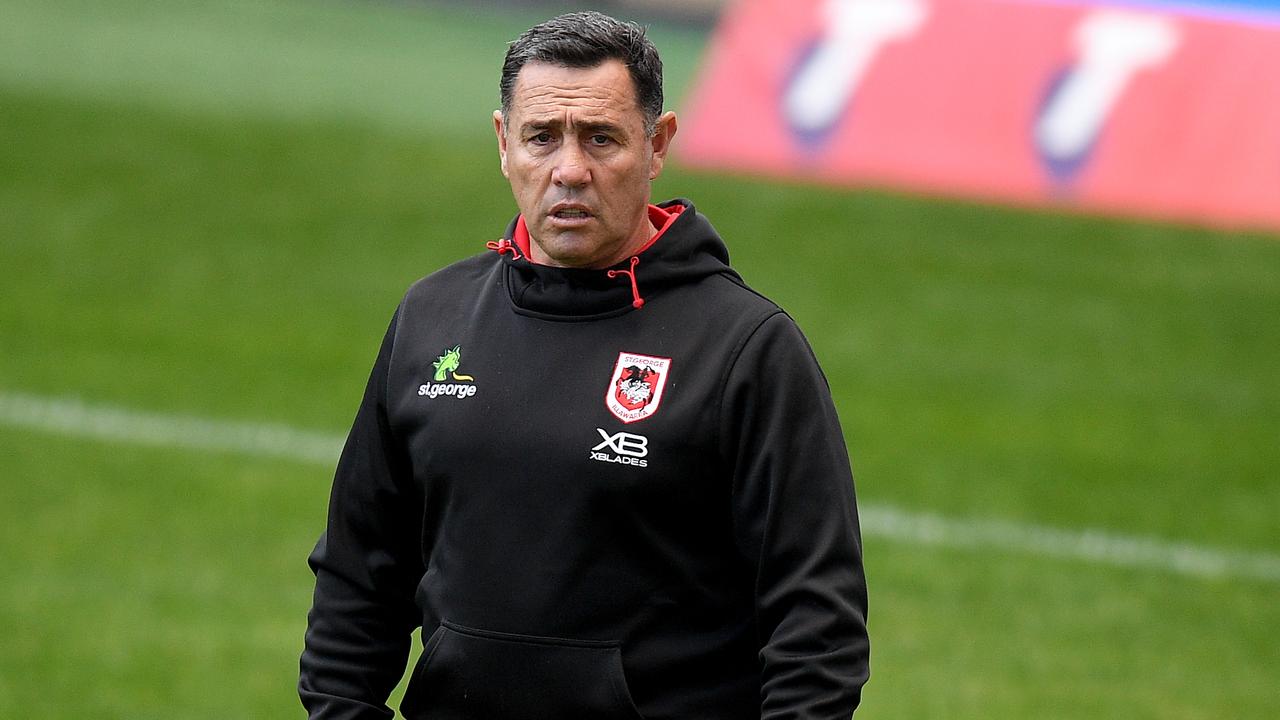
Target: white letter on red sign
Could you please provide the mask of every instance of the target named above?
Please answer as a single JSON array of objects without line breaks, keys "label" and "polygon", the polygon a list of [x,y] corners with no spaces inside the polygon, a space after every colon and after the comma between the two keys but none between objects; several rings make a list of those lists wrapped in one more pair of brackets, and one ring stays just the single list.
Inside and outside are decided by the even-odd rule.
[{"label": "white letter on red sign", "polygon": [[1111,112],[1136,74],[1142,70],[1160,65],[1170,58],[1178,45],[1179,35],[1174,22],[1163,16],[1103,9],[1090,14],[1078,26],[1074,36],[1078,57],[1077,63],[1067,74],[1045,106],[1035,128],[1035,140],[1042,153],[1053,162],[1070,163],[1080,158],[1093,144]]},{"label": "white letter on red sign", "polygon": [[793,130],[803,134],[819,134],[831,128],[839,119],[875,58],[887,44],[913,35],[925,23],[928,8],[923,0],[827,0],[824,9],[828,32],[793,78],[784,97],[784,113]]}]

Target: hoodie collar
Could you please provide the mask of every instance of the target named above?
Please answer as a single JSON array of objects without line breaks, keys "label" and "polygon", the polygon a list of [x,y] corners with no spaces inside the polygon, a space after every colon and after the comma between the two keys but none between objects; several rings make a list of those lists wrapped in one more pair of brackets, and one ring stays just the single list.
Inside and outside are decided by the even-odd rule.
[{"label": "hoodie collar", "polygon": [[603,269],[559,268],[533,263],[529,258],[530,238],[522,217],[518,216],[510,223],[502,240],[487,245],[503,259],[505,281],[515,310],[520,313],[564,320],[585,320],[616,315],[638,310],[650,299],[675,286],[693,282],[713,274],[738,275],[729,267],[727,250],[712,226],[687,200],[679,199],[649,207],[650,219],[660,230],[633,255],[612,267]]},{"label": "hoodie collar", "polygon": [[[672,205],[669,209],[658,205],[648,205],[649,222],[659,230],[633,255],[638,256],[653,246],[666,231],[684,209],[683,205]],[[531,257],[531,238],[528,232],[527,225],[523,215],[517,215],[516,224],[510,238],[522,254],[527,257]]]}]

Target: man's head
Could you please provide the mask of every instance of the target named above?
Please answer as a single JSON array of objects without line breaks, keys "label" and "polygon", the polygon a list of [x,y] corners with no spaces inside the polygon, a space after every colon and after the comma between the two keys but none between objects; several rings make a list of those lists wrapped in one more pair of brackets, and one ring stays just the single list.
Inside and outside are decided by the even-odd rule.
[{"label": "man's head", "polygon": [[676,125],[674,113],[662,114],[661,59],[641,27],[592,12],[565,14],[529,29],[509,46],[501,80],[502,109],[493,113],[503,172],[508,179],[531,236],[533,260],[547,264],[577,267],[605,267],[621,260],[645,244],[654,231],[647,214],[650,182],[660,174]]},{"label": "man's head", "polygon": [[505,58],[500,83],[500,97],[503,114],[509,113],[516,81],[521,69],[528,63],[539,62],[574,68],[590,68],[610,59],[618,60],[626,66],[634,86],[636,100],[644,114],[647,132],[652,136],[663,107],[663,91],[662,62],[656,48],[647,38],[644,28],[634,23],[620,21],[598,12],[587,11],[564,14],[540,24],[524,32],[511,43]]}]

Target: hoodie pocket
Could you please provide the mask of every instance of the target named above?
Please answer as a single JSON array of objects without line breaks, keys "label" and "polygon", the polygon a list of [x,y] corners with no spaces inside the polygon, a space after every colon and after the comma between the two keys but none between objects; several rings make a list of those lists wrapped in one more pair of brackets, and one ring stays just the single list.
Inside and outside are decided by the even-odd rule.
[{"label": "hoodie pocket", "polygon": [[406,718],[430,718],[434,720],[643,720],[632,701],[626,683],[618,643],[528,636],[474,629],[446,621],[431,635],[412,677],[400,710]]}]

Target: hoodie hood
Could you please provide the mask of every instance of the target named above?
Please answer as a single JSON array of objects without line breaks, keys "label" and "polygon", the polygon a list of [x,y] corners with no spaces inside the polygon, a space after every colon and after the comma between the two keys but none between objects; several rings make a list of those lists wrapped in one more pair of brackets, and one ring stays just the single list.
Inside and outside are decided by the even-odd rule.
[{"label": "hoodie hood", "polygon": [[519,215],[508,225],[502,241],[489,244],[490,249],[497,251],[504,262],[504,281],[517,312],[560,319],[588,320],[637,310],[672,287],[696,282],[713,275],[724,275],[741,284],[741,279],[730,266],[727,248],[706,217],[698,213],[689,200],[675,199],[650,208],[652,217],[671,216],[653,240],[636,254],[609,268],[599,269],[563,268],[537,264],[528,259],[528,238]]}]

